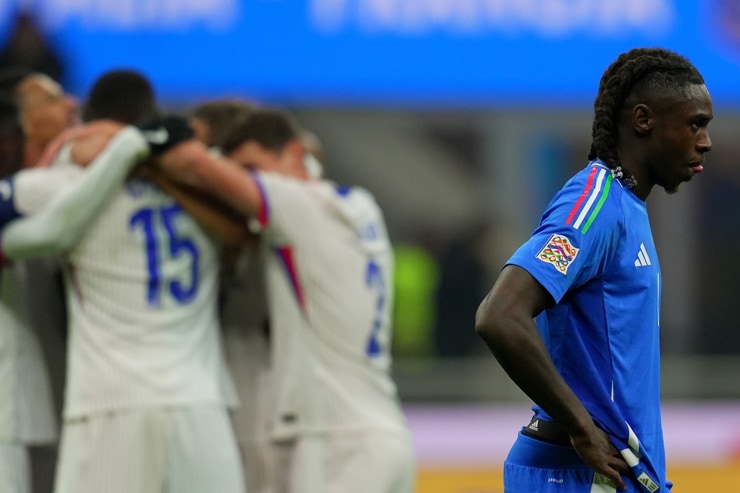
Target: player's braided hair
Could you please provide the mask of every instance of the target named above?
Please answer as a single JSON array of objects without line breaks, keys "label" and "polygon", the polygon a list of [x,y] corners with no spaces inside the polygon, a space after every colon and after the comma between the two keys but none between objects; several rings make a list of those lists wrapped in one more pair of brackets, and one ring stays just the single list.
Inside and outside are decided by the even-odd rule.
[{"label": "player's braided hair", "polygon": [[626,170],[622,169],[617,152],[619,115],[628,97],[639,90],[646,89],[651,96],[653,91],[664,92],[670,90],[681,94],[689,85],[704,84],[703,77],[687,58],[669,50],[658,48],[636,48],[622,54],[605,70],[600,82],[598,94],[594,103],[595,113],[592,128],[592,142],[588,157],[589,160],[600,159],[619,177],[623,178],[631,189],[637,184],[635,178]]}]

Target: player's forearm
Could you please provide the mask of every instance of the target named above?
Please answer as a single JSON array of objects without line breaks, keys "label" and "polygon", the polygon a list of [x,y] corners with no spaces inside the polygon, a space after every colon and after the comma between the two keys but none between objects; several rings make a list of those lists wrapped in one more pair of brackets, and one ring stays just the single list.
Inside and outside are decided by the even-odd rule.
[{"label": "player's forearm", "polygon": [[215,157],[210,154],[205,146],[198,142],[190,141],[179,145],[164,154],[159,160],[160,166],[167,176],[180,183],[200,189],[216,196],[229,204],[238,212],[246,216],[255,215],[261,206],[261,198],[258,186],[252,176],[239,166],[225,158]]},{"label": "player's forearm", "polygon": [[205,197],[196,190],[181,184],[175,183],[157,171],[148,176],[158,187],[170,195],[210,234],[225,244],[237,246],[245,242],[248,236],[247,222],[246,218],[237,214],[225,204],[220,204],[210,197]]},{"label": "player's forearm", "polygon": [[534,322],[527,318],[513,318],[494,312],[487,316],[494,317],[496,321],[486,328],[479,327],[478,331],[497,360],[512,380],[519,388],[571,434],[579,434],[590,428],[592,420],[586,409],[561,376],[555,367],[542,341]]},{"label": "player's forearm", "polygon": [[572,435],[591,431],[592,420],[587,410],[559,373],[550,356],[534,321],[533,317],[551,303],[548,293],[527,273],[519,267],[507,266],[491,291],[481,304],[476,315],[476,330],[511,379],[535,402]]},{"label": "player's forearm", "polygon": [[4,256],[9,259],[17,259],[56,253],[71,248],[85,229],[122,183],[135,164],[149,153],[147,144],[135,128],[126,128],[118,134],[82,175],[79,180],[57,196],[39,214],[11,222],[3,231],[1,243]]}]

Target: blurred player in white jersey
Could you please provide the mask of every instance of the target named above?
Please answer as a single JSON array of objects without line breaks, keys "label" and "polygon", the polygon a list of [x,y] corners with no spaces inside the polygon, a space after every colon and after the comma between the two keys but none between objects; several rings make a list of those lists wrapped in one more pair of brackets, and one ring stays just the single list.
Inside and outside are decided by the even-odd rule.
[{"label": "blurred player in white jersey", "polygon": [[[27,270],[24,262],[17,265],[0,267],[0,491],[11,493],[30,493],[32,489],[32,464],[31,453],[34,446],[53,444],[56,440],[57,432],[47,371],[40,345],[29,319],[32,305],[28,297]],[[0,138],[8,137],[9,141],[3,144],[0,159],[6,164],[21,165],[21,154],[13,151],[22,149],[22,139],[17,127],[18,118],[16,105],[12,99],[5,97],[0,102]]]},{"label": "blurred player in white jersey", "polygon": [[[295,493],[412,493],[415,466],[409,433],[390,374],[390,354],[393,257],[382,214],[371,194],[362,188],[346,187],[311,177],[304,162],[305,151],[300,141],[301,131],[286,113],[259,109],[234,128],[222,150],[231,159],[213,158],[201,143],[194,141],[179,144],[159,158],[160,167],[172,178],[194,186],[202,186],[230,203],[239,212],[252,216],[255,228],[261,232],[261,246],[266,268],[269,309],[271,354],[275,381],[275,401],[270,418],[271,451],[282,465],[275,491]],[[234,161],[256,171],[252,175],[234,166]]]},{"label": "blurred player in white jersey", "polygon": [[[35,259],[3,266],[0,277],[0,439],[4,444],[0,453],[0,492],[33,491],[40,493],[51,492],[54,466],[56,459],[57,422],[60,406],[55,406],[46,363],[51,362],[53,387],[61,401],[63,376],[65,316],[59,281],[57,265],[50,259]],[[15,152],[4,145],[2,159],[6,175],[22,167],[33,167],[35,160],[51,140],[76,121],[76,106],[59,85],[47,76],[19,68],[4,71],[2,75],[4,118],[3,133],[10,131],[16,135]],[[19,213],[30,213],[35,206],[32,200],[16,204]],[[0,215],[7,219],[9,193],[4,193]],[[22,172],[33,175],[35,171]]]},{"label": "blurred player in white jersey", "polygon": [[[34,309],[30,310],[30,320],[38,335],[40,344],[43,350],[50,378],[55,418],[60,421],[63,404],[64,383],[66,379],[66,359],[67,319],[61,267],[56,257],[48,256],[31,259],[21,262],[26,270],[27,282],[31,292],[25,296],[32,301],[34,307],[43,306],[44,310]],[[57,83],[43,74],[33,73],[23,79],[16,89],[25,141],[24,156],[24,167],[33,167],[44,164],[37,161],[44,151],[59,134],[79,123],[76,100]],[[33,485],[35,493],[50,493],[53,489],[53,481],[58,455],[58,439],[53,445],[32,449]]]},{"label": "blurred player in white jersey", "polygon": [[[264,279],[264,262],[258,248],[258,237],[251,237],[247,244],[225,249],[222,265],[221,319],[227,363],[233,377],[241,403],[231,414],[240,449],[249,493],[272,493],[283,471],[277,469],[271,454],[267,453],[270,447],[270,414],[275,395],[269,343],[269,324]],[[255,110],[254,104],[238,99],[217,99],[202,103],[192,110],[189,121],[195,132],[195,137],[218,155],[233,127]],[[323,155],[321,143],[316,135],[304,130],[300,140],[308,152],[305,158],[317,159]],[[322,166],[316,161],[312,167],[318,171]]]},{"label": "blurred player in white jersey", "polygon": [[[234,381],[241,404],[232,410],[232,420],[241,454],[247,487],[250,493],[271,493],[276,471],[266,451],[269,444],[268,427],[268,410],[274,394],[270,368],[268,321],[262,258],[257,249],[258,239],[252,236],[247,243],[226,248],[222,257],[221,304],[220,314],[223,331],[226,361]],[[219,99],[202,103],[192,110],[189,121],[195,132],[196,139],[201,141],[214,153],[218,155],[226,137],[235,124],[250,114],[256,108],[249,102],[233,99]]]},{"label": "blurred player in white jersey", "polygon": [[[225,374],[216,309],[218,261],[216,243],[167,195],[145,179],[133,178],[103,206],[85,234],[74,242],[68,256],[67,296],[70,319],[68,370],[61,451],[55,491],[59,493],[147,493],[212,491],[242,493],[244,489],[237,448],[225,406],[224,385]],[[85,110],[87,119],[109,118],[127,124],[140,123],[156,115],[153,92],[147,80],[133,71],[113,71],[101,77],[93,88]],[[166,141],[172,132],[159,130],[150,132],[150,142]],[[54,213],[59,207],[49,207],[29,222]]]}]

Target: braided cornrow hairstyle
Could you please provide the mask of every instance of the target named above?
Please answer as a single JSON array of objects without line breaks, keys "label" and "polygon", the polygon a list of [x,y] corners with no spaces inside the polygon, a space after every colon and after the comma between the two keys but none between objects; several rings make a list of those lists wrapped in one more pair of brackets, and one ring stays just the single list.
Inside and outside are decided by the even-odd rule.
[{"label": "braided cornrow hairstyle", "polygon": [[614,172],[616,177],[623,178],[628,187],[633,188],[637,183],[635,178],[626,170],[622,168],[617,152],[619,116],[627,98],[639,88],[682,91],[691,85],[704,84],[704,79],[688,59],[672,51],[660,48],[636,48],[622,54],[606,69],[600,81],[598,94],[594,103],[594,118],[592,128],[592,142],[588,157],[589,160],[600,159]]}]

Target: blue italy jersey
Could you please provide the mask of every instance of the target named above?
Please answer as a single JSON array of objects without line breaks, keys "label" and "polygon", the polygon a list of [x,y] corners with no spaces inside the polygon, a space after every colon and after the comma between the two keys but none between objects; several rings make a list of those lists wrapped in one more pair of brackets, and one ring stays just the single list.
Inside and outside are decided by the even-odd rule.
[{"label": "blue italy jersey", "polygon": [[[660,412],[659,337],[660,271],[645,203],[625,187],[601,161],[594,161],[568,181],[552,200],[533,235],[507,262],[524,268],[551,294],[557,304],[544,312],[535,320],[556,367],[599,425],[609,433],[614,443],[631,466],[646,492],[668,491],[670,487],[665,478],[665,458]],[[551,419],[537,406],[534,413],[545,419]]]}]

